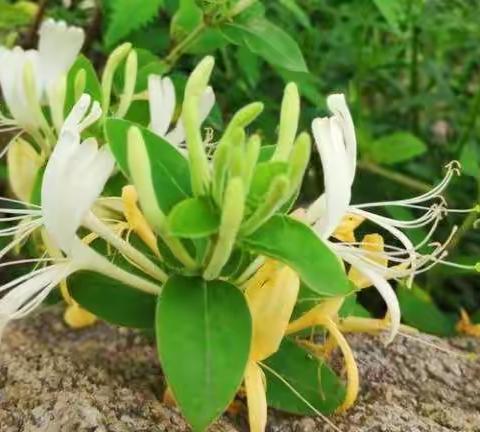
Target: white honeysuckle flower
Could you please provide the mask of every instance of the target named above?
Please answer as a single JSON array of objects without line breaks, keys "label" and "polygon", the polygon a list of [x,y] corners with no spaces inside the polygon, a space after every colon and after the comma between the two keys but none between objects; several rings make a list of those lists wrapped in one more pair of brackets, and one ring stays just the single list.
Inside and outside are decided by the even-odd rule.
[{"label": "white honeysuckle flower", "polygon": [[[1,209],[0,211],[11,215],[9,220],[30,219],[22,234],[0,253],[3,255],[12,248],[12,243],[18,243],[34,230],[43,225],[47,236],[66,256],[61,258],[30,260],[39,263],[47,261],[54,261],[51,265],[33,271],[1,286],[0,293],[7,293],[0,298],[0,337],[3,327],[11,320],[23,317],[39,306],[52,290],[64,279],[74,272],[81,270],[89,270],[102,273],[149,293],[157,293],[159,289],[157,285],[117,267],[81,240],[77,235],[77,231],[91,213],[91,208],[103,189],[114,167],[114,160],[107,146],[99,148],[95,139],[91,138],[81,141],[80,134],[83,127],[100,114],[95,102],[90,109],[90,97],[84,94],[79,100],[66,120],[58,141],[46,167],[41,188],[41,206],[28,205],[26,209]],[[14,234],[16,227],[1,230],[2,235]],[[3,263],[2,266],[18,263]],[[13,203],[20,203],[14,200],[8,200]]]},{"label": "white honeysuckle flower", "polygon": [[[473,210],[448,210],[442,194],[452,178],[459,170],[456,162],[447,165],[447,173],[441,182],[430,191],[419,196],[402,200],[356,204],[351,204],[351,190],[356,171],[357,145],[353,121],[344,97],[340,94],[328,96],[327,105],[332,113],[332,117],[315,119],[312,124],[313,133],[322,164],[325,188],[325,192],[307,209],[306,218],[316,231],[339,256],[365,276],[377,289],[387,304],[391,321],[390,340],[395,336],[400,324],[400,310],[394,290],[388,282],[389,279],[407,278],[410,284],[416,274],[426,271],[438,262],[445,263],[446,248],[456,228],[443,244],[430,242],[440,220],[449,212],[468,212]],[[385,250],[380,252],[366,252],[362,247],[362,242],[349,241],[335,242],[329,240],[341,225],[344,218],[352,216],[360,220],[368,220],[397,239],[402,247],[385,245]],[[405,207],[422,211],[422,216],[411,220],[399,220],[374,213],[370,209],[389,206]],[[422,227],[431,226],[425,238],[415,246],[402,230]],[[372,254],[378,258],[387,260],[394,265],[388,268],[372,259]],[[427,246],[433,247],[429,254],[421,254],[419,250]]]},{"label": "white honeysuckle flower", "polygon": [[[65,22],[48,19],[41,24],[39,31],[39,37],[38,50],[25,50],[17,46],[10,50],[0,46],[0,86],[7,106],[12,117],[11,119],[0,117],[0,129],[10,129],[14,128],[26,130],[31,133],[39,129],[42,125],[39,116],[40,105],[46,102],[48,89],[57,83],[59,79],[67,73],[80,51],[84,41],[84,31],[79,27],[67,26]],[[26,76],[29,72],[33,88],[26,88]],[[38,104],[32,103],[34,98]]]},{"label": "white honeysuckle flower", "polygon": [[[181,149],[185,149],[185,131],[180,117],[176,124],[172,129],[172,126],[176,102],[175,89],[172,80],[168,77],[163,78],[158,75],[150,75],[148,81],[148,94],[150,113],[150,129],[155,133],[166,140],[173,145]],[[207,87],[199,102],[199,113],[200,125],[207,118],[215,103],[215,96],[212,87]]]}]

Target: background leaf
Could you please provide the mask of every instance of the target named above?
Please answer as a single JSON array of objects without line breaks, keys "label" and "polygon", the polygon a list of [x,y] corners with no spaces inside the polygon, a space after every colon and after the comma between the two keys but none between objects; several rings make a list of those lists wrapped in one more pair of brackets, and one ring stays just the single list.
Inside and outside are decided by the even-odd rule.
[{"label": "background leaf", "polygon": [[223,25],[221,29],[226,38],[235,44],[247,47],[252,52],[260,56],[273,65],[279,66],[290,71],[303,72],[308,71],[303,55],[298,45],[290,35],[283,30],[264,18],[256,18],[243,23],[236,22]]},{"label": "background leaf", "polygon": [[424,142],[412,134],[404,132],[398,132],[380,138],[370,143],[367,150],[367,153],[375,162],[388,165],[407,161],[424,153],[427,151],[427,147]]},{"label": "background leaf", "polygon": [[150,0],[146,1],[140,0],[115,0],[108,3],[111,5],[111,12],[109,15],[109,20],[107,30],[105,36],[105,43],[109,48],[127,36],[132,32],[144,26],[154,19],[164,2],[163,0]]},{"label": "background leaf", "polygon": [[[341,381],[326,363],[317,359],[290,339],[285,339],[277,352],[264,362],[287,382],[305,399],[320,412],[327,414],[333,413],[342,402],[345,394],[345,389]],[[263,369],[267,379],[267,394],[268,406],[295,414],[306,415],[311,415],[315,412],[307,405],[283,382],[267,369]]]}]

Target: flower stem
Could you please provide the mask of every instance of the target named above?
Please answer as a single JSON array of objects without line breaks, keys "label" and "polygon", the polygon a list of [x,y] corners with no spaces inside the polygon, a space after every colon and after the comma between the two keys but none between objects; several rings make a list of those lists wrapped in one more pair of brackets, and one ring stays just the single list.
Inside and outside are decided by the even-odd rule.
[{"label": "flower stem", "polygon": [[106,241],[111,244],[117,249],[124,254],[139,266],[143,271],[161,282],[165,282],[168,278],[165,272],[156,265],[142,253],[120,237],[115,234],[111,229],[91,213],[85,218],[84,224],[86,227],[97,234]]},{"label": "flower stem", "polygon": [[397,183],[401,185],[409,187],[410,189],[417,190],[421,192],[427,192],[431,190],[432,186],[426,183],[413,178],[404,174],[398,173],[390,170],[386,168],[380,166],[372,162],[365,160],[359,160],[358,163],[358,167],[364,170],[381,176],[387,179]]}]

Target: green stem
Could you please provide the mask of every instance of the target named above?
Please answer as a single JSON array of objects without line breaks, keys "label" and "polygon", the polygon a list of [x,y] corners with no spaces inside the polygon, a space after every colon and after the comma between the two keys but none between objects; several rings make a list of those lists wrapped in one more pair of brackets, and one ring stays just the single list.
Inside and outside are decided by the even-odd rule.
[{"label": "green stem", "polygon": [[183,54],[184,52],[196,39],[207,27],[206,22],[201,22],[197,27],[192,30],[187,37],[183,39],[180,43],[173,47],[173,48],[165,58],[165,61],[171,69]]},{"label": "green stem", "polygon": [[463,149],[465,145],[468,141],[474,130],[476,125],[477,119],[480,109],[480,85],[477,90],[470,110],[468,122],[465,129],[458,142],[457,147],[457,154],[460,154]]},{"label": "green stem", "polygon": [[364,170],[381,176],[387,179],[414,190],[417,190],[423,193],[431,190],[432,186],[424,182],[417,180],[406,175],[388,169],[380,166],[372,162],[366,160],[362,160],[358,162],[358,167]]}]

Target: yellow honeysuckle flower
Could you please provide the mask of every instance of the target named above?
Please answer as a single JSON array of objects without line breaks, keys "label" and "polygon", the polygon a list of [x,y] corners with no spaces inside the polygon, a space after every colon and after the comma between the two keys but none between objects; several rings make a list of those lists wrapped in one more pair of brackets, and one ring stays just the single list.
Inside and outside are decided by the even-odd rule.
[{"label": "yellow honeysuckle flower", "polygon": [[157,243],[157,239],[145,217],[138,207],[137,205],[138,195],[133,185],[128,185],[122,188],[122,201],[124,214],[129,226],[155,254],[156,256],[160,257],[161,255]]},{"label": "yellow honeysuckle flower", "polygon": [[344,242],[354,243],[356,240],[354,231],[361,225],[366,218],[353,214],[346,214],[343,218],[333,233],[332,236],[338,240]]},{"label": "yellow honeysuckle flower", "polygon": [[97,320],[95,315],[80,307],[77,303],[74,303],[69,305],[65,311],[64,316],[64,320],[71,328],[78,329],[90,326],[94,324]]},{"label": "yellow honeysuckle flower", "polygon": [[[388,266],[388,259],[382,254],[384,250],[384,240],[382,236],[378,234],[369,234],[364,236],[360,247],[365,253],[364,258],[385,268]],[[352,281],[357,288],[361,289],[366,288],[372,285],[372,281],[368,278],[360,271],[356,267],[352,266],[348,274],[348,278]]]},{"label": "yellow honeysuckle flower", "polygon": [[456,325],[456,328],[459,333],[462,333],[467,335],[476,337],[480,337],[480,324],[473,324],[466,310],[461,309],[460,314],[460,318]]},{"label": "yellow honeysuckle flower", "polygon": [[254,432],[264,432],[267,420],[267,405],[265,391],[265,378],[263,372],[258,363],[277,351],[284,336],[294,307],[297,299],[300,283],[298,276],[291,268],[272,260],[268,260],[249,281],[245,291],[245,295],[252,315],[253,327],[252,347],[245,374],[245,384],[249,414],[250,430]]}]

